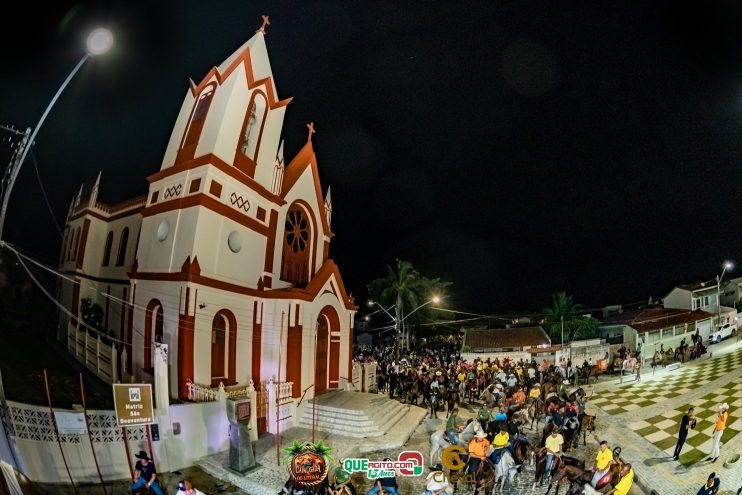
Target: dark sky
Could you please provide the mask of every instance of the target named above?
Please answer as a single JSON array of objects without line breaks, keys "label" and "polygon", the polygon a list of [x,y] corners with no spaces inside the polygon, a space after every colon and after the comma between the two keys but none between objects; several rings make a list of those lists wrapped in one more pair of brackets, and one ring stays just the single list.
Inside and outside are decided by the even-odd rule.
[{"label": "dark sky", "polygon": [[[101,200],[111,203],[146,192],[145,176],[157,171],[190,78],[198,81],[252,35],[265,12],[272,17],[266,41],[280,98],[294,97],[283,126],[287,159],[297,152],[306,136],[305,122],[316,122],[315,144],[324,188],[331,185],[334,204],[331,256],[339,263],[347,288],[362,300],[367,282],[385,274],[385,266],[397,258],[408,259],[424,274],[453,282],[451,308],[490,313],[540,309],[548,304],[550,294],[563,289],[589,308],[662,296],[673,284],[714,277],[724,259],[740,258],[740,190],[738,169],[742,163],[742,9],[739,2],[521,2],[381,2],[240,2],[140,2],[57,2],[49,8],[30,1],[14,4],[22,13],[4,21],[0,88],[0,125],[34,126],[53,94],[82,54],[86,31],[103,22],[116,36],[114,51],[85,65],[62,96],[37,138],[38,168],[59,222],[82,181],[89,185],[102,169]],[[47,259],[56,258],[60,243],[29,160],[24,166],[10,204],[6,238]]]}]

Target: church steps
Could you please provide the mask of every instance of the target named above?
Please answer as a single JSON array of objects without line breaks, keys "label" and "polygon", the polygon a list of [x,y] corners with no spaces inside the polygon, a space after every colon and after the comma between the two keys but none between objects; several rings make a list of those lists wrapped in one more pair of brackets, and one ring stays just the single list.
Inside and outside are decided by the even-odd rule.
[{"label": "church steps", "polygon": [[303,412],[298,425],[310,429],[314,420],[317,430],[334,432],[343,435],[356,438],[375,437],[383,436],[411,411],[409,406],[376,394],[352,393],[347,392],[342,394],[326,394],[318,398],[316,407],[311,399]]}]

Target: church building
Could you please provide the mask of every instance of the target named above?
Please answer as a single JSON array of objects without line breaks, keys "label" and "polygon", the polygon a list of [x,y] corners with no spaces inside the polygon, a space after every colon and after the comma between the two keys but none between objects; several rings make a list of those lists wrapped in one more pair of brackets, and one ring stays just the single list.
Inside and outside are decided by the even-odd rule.
[{"label": "church building", "polygon": [[126,357],[118,376],[130,375],[138,382],[152,381],[154,342],[168,344],[171,396],[188,398],[188,381],[213,386],[272,380],[293,382],[292,394],[297,397],[308,390],[308,396],[343,387],[351,373],[354,303],[346,292],[337,265],[329,258],[332,206],[329,188],[323,196],[312,141],[313,125],[309,123],[307,142],[286,165],[281,135],[285,111],[291,99],[278,97],[265,44],[264,28],[198,82],[190,81],[159,169],[148,177],[148,194],[113,206],[99,202],[100,174],[86,201],[81,189],[69,208],[59,266],[69,279],[60,282],[60,299],[69,311],[60,318],[60,339],[82,330],[82,311],[94,305],[102,309],[99,329]]}]

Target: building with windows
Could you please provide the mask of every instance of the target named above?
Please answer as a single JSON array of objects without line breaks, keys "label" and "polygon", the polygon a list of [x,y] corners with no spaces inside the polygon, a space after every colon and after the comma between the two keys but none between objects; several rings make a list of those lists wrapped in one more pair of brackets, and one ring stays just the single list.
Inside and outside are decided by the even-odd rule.
[{"label": "building with windows", "polygon": [[[151,381],[154,342],[168,344],[171,395],[187,399],[188,381],[215,386],[271,379],[292,382],[294,397],[309,389],[309,396],[342,386],[350,375],[355,306],[345,289],[337,266],[330,257],[332,203],[329,190],[323,195],[312,141],[313,127],[310,123],[307,142],[286,164],[281,136],[284,114],[291,99],[278,97],[262,30],[187,90],[159,169],[148,177],[148,194],[114,206],[99,202],[100,174],[86,200],[82,188],[73,200],[66,221],[60,268],[68,277],[59,284],[60,299],[68,310],[60,317],[60,338],[67,341],[72,332],[98,332],[117,346],[122,363],[118,373],[138,381]],[[82,305],[103,310],[96,330],[82,328]]]}]

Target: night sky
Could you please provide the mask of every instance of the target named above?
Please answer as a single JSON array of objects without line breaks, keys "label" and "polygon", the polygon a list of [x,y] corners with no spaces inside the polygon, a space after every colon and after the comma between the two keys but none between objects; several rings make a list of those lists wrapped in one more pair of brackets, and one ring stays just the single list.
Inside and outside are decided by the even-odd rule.
[{"label": "night sky", "polygon": [[[46,9],[31,1],[14,4],[22,13],[6,20],[0,35],[3,44],[0,89],[0,125],[33,126],[59,85],[82,55],[87,31],[102,23],[115,31],[114,51],[85,65],[60,99],[37,138],[38,169],[58,221],[62,222],[73,194],[103,170],[100,199],[110,204],[147,192],[145,177],[157,171],[190,78],[197,82],[255,33],[263,13],[272,17],[266,38],[279,98],[293,97],[284,125],[285,153],[289,161],[306,140],[306,122],[315,121],[315,142],[323,188],[331,185],[334,207],[330,255],[339,265],[347,288],[362,303],[367,282],[384,275],[396,258],[409,259],[425,275],[453,282],[449,307],[490,314],[542,309],[554,291],[565,290],[589,308],[661,297],[675,284],[714,278],[726,258],[742,262],[739,169],[742,159],[742,4],[735,2],[551,2],[347,2],[242,2],[186,1],[139,6],[132,2],[59,2]],[[56,259],[61,241],[41,194],[31,160],[27,160],[12,196],[5,237],[43,259]],[[3,165],[10,154],[3,144]]]}]

